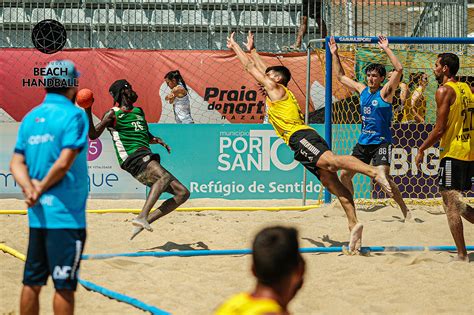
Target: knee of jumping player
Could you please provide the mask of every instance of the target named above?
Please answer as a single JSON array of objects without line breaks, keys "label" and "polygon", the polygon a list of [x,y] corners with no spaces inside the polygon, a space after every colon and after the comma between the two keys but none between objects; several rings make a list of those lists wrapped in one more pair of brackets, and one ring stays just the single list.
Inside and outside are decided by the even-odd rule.
[{"label": "knee of jumping player", "polygon": [[343,183],[346,182],[348,182],[352,180],[353,176],[354,175],[350,172],[345,170],[342,170],[340,174],[340,178]]},{"label": "knee of jumping player", "polygon": [[322,154],[317,163],[318,167],[331,172],[337,172],[339,169],[339,165],[338,156],[334,155],[331,151],[327,151]]},{"label": "knee of jumping player", "polygon": [[178,204],[182,204],[188,200],[190,196],[190,192],[187,188],[183,186],[182,189],[179,190],[175,197],[175,199]]}]

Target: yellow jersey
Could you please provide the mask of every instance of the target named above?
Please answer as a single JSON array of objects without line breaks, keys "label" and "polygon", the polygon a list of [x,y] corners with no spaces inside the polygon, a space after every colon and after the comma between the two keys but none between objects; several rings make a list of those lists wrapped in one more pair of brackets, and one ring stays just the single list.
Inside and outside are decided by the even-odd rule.
[{"label": "yellow jersey", "polygon": [[474,161],[474,96],[468,84],[461,82],[448,82],[443,85],[446,86],[450,86],[456,92],[456,100],[450,107],[446,131],[442,137],[440,143],[440,152],[441,158],[448,157],[464,161]]},{"label": "yellow jersey", "polygon": [[271,101],[267,96],[266,102],[268,105],[268,119],[274,128],[278,136],[284,140],[286,144],[289,144],[289,139],[293,133],[300,130],[307,129],[314,129],[304,123],[304,117],[297,101],[293,93],[289,89],[282,85],[281,85],[285,90],[285,95],[281,100]]},{"label": "yellow jersey", "polygon": [[256,315],[275,314],[279,314],[283,312],[283,310],[279,304],[275,301],[271,299],[261,298],[253,298],[250,294],[246,293],[241,293],[232,297],[221,305],[217,310],[214,315]]},{"label": "yellow jersey", "polygon": [[[426,111],[426,97],[425,97],[423,88],[419,85],[413,92],[407,100],[404,105],[403,110],[403,115],[402,122],[406,122],[415,121],[415,117],[412,111],[412,108],[419,115],[423,118],[425,119]],[[417,99],[415,104],[412,104],[412,99],[415,92],[417,92],[420,94],[418,98]]]}]

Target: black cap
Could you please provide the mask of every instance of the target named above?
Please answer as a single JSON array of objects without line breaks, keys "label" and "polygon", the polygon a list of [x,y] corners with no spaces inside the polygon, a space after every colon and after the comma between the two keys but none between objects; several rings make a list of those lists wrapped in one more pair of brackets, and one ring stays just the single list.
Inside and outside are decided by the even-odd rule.
[{"label": "black cap", "polygon": [[114,100],[114,104],[116,103],[120,103],[121,93],[124,88],[129,87],[131,86],[128,81],[127,81],[124,79],[119,79],[121,80],[117,80],[110,86],[109,91],[110,95],[112,96]]}]

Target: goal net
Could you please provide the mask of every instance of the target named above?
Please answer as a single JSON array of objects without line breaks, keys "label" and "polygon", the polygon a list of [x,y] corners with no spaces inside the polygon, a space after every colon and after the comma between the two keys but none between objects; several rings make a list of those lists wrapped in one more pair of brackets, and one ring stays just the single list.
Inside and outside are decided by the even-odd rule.
[{"label": "goal net", "polygon": [[[435,94],[438,84],[433,73],[433,67],[439,53],[444,52],[452,52],[457,54],[460,58],[459,80],[474,84],[474,60],[469,46],[461,43],[444,44],[441,40],[438,44],[431,39],[425,38],[432,44],[418,44],[412,39],[404,44],[404,38],[398,38],[397,44],[390,44],[392,49],[401,62],[404,68],[402,81],[396,92],[393,103],[393,118],[391,127],[393,139],[391,158],[390,172],[404,199],[409,203],[424,202],[422,203],[436,202],[440,196],[437,183],[437,178],[439,162],[439,150],[436,145],[425,152],[425,158],[419,169],[415,165],[415,157],[419,148],[434,126],[436,119],[436,109]],[[337,154],[351,154],[361,132],[361,121],[359,96],[357,92],[345,90],[351,96],[332,102],[332,125],[326,124],[326,128],[332,128],[332,149]],[[393,68],[386,54],[381,51],[373,37],[373,43],[338,43],[339,51],[351,51],[352,54],[340,54],[342,61],[353,65],[354,73],[349,73],[356,81],[365,83],[365,68],[372,63],[379,63],[385,65],[387,73]],[[378,185],[374,185],[368,177],[358,174],[353,179],[355,198],[360,202],[380,202],[386,199],[386,195]],[[340,93],[340,89],[346,89],[341,85],[332,84],[332,96]],[[474,197],[474,193],[470,192],[466,194],[470,198]],[[334,84],[337,79],[333,72],[332,80]],[[354,40],[363,40],[354,36]]]}]

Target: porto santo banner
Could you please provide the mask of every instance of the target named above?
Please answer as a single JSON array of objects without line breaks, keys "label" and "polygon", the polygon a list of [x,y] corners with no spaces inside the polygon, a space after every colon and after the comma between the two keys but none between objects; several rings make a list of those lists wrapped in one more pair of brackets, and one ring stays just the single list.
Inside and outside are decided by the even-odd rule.
[{"label": "porto santo banner", "polygon": [[[95,100],[92,113],[97,117],[101,117],[112,105],[113,101],[107,90],[116,79],[127,79],[139,96],[136,105],[144,109],[149,123],[174,123],[175,119],[172,105],[164,99],[170,91],[163,77],[170,71],[179,70],[189,90],[191,113],[195,123],[262,123],[264,116],[265,100],[253,78],[246,73],[234,53],[227,51],[193,51],[88,49],[80,49],[64,50],[53,55],[44,54],[34,49],[17,49],[9,48],[0,50],[0,121],[19,122],[28,111],[41,102],[45,93],[42,84],[48,62],[52,60],[67,59],[72,60],[80,71],[79,88],[88,88],[93,91]],[[282,55],[263,54],[262,58],[268,66],[285,65],[292,71],[292,77],[289,86],[297,98],[304,113],[307,57],[305,53],[291,53]],[[324,106],[324,54],[319,51],[312,57],[311,69],[311,110],[318,109]],[[354,53],[342,53],[341,57],[347,75],[354,75]],[[334,99],[339,100],[349,96],[350,92],[334,80]]]},{"label": "porto santo banner", "polygon": [[[169,125],[153,124],[151,128],[151,133],[160,137],[171,147],[171,155],[157,145],[153,146],[154,151],[160,153],[162,165],[180,180],[191,191],[191,198],[259,199],[275,199],[302,198],[303,167],[293,159],[293,153],[282,140],[278,138],[270,125]],[[321,184],[314,175],[310,174],[306,186],[308,199],[321,199],[324,193]],[[323,125],[314,125],[320,133],[323,129]]]}]

